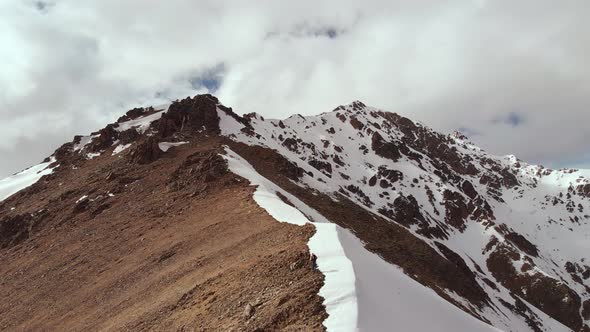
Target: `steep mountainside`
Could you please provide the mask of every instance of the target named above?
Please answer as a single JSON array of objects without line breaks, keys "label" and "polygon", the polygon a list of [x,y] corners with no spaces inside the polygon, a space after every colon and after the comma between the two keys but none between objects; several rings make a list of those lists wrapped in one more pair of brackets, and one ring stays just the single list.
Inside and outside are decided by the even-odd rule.
[{"label": "steep mountainside", "polygon": [[339,331],[419,330],[590,331],[590,264],[588,254],[590,231],[590,170],[552,170],[524,163],[513,156],[500,157],[487,154],[459,133],[446,136],[394,113],[384,112],[356,102],[316,116],[293,116],[283,120],[266,119],[256,113],[239,116],[208,94],[158,107],[133,109],[117,121],[88,136],[77,136],[41,164],[0,182],[0,278],[0,292],[6,300],[1,306],[0,328],[34,330],[133,329],[232,330],[330,330]]}]

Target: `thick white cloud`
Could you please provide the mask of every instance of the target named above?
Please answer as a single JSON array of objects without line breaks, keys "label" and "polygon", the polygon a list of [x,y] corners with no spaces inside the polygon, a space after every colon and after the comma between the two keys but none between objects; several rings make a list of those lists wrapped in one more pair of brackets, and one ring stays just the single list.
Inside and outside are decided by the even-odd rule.
[{"label": "thick white cloud", "polygon": [[157,103],[205,91],[199,84],[199,76],[213,73],[223,79],[217,94],[225,104],[243,113],[256,111],[269,117],[284,117],[293,113],[316,114],[356,99],[416,119],[444,132],[463,127],[479,145],[496,154],[513,153],[526,160],[556,166],[590,166],[588,97],[590,93],[590,71],[586,54],[590,54],[590,31],[586,18],[590,5],[587,1],[570,1],[557,5],[552,1],[320,1],[256,1],[57,0],[49,1],[7,1],[0,3],[0,60],[4,66],[0,80],[0,178],[40,160],[73,135],[96,130],[136,105]]}]

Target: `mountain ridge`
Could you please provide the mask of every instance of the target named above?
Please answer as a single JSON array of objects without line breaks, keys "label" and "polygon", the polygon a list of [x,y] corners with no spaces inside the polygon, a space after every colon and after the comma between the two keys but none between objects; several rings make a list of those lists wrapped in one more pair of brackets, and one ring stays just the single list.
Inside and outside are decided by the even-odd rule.
[{"label": "mountain ridge", "polygon": [[[34,236],[35,225],[42,224],[43,217],[24,217],[12,210],[8,203],[43,192],[50,183],[88,162],[104,163],[103,181],[125,176],[110,168],[116,163],[124,163],[128,169],[142,167],[148,170],[154,162],[165,160],[176,151],[183,151],[210,137],[219,137],[218,146],[206,154],[188,158],[170,174],[165,187],[174,192],[187,192],[190,197],[206,197],[212,185],[225,172],[224,161],[215,156],[236,154],[257,173],[286,192],[276,196],[289,206],[288,194],[300,201],[298,209],[314,210],[325,219],[357,238],[366,250],[391,265],[400,267],[408,277],[433,290],[439,296],[473,317],[502,330],[524,330],[543,331],[562,330],[587,331],[590,318],[590,268],[584,256],[589,230],[590,172],[582,170],[553,170],[527,164],[511,156],[500,157],[488,155],[459,134],[444,135],[395,113],[384,112],[356,101],[316,116],[295,115],[282,120],[267,119],[255,113],[239,116],[210,94],[173,102],[170,106],[130,110],[116,122],[88,136],[78,136],[58,149],[46,162],[54,174],[44,174],[41,180],[0,203],[1,225],[15,224],[12,236],[3,236],[1,245],[13,247]],[[392,323],[367,309],[363,295],[357,292],[359,318],[356,323],[360,329]],[[74,204],[85,213],[92,204],[87,197]],[[336,315],[329,305],[330,299],[323,296],[329,318]],[[358,275],[361,262],[350,260]],[[99,207],[93,213],[108,211],[111,207]],[[321,263],[323,258],[318,258],[319,271],[326,275]],[[308,220],[318,227],[318,221],[309,215]],[[12,232],[1,228],[0,234]],[[203,177],[196,181],[193,174]]]}]

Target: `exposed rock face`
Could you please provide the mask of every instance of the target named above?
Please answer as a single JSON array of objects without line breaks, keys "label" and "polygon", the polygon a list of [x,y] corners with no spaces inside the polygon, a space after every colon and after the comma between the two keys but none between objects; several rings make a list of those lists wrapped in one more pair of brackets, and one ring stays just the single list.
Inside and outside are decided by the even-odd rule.
[{"label": "exposed rock face", "polygon": [[590,184],[585,184],[583,185],[579,185],[577,188],[578,194],[587,198],[590,198]]},{"label": "exposed rock face", "polygon": [[119,133],[119,139],[121,144],[128,144],[133,142],[137,140],[140,136],[140,134],[135,129],[131,128],[126,130]]},{"label": "exposed rock face", "polygon": [[522,266],[522,271],[517,271],[513,265],[513,261],[520,261],[520,255],[513,249],[504,245],[498,245],[495,250],[491,253],[487,263],[489,269],[497,280],[501,282],[507,288],[514,291],[516,294],[562,323],[576,331],[581,329],[583,325],[583,321],[579,314],[581,304],[580,298],[577,293],[564,284],[559,281],[537,272],[530,272],[533,268],[531,259]]},{"label": "exposed rock face", "polygon": [[419,126],[409,119],[393,113],[377,112],[378,115],[388,120],[387,126],[396,127],[404,134],[402,140],[405,146],[414,150],[427,152],[435,161],[445,163],[454,171],[460,174],[471,175],[478,173],[475,167],[471,162],[471,157],[460,155],[457,149],[449,145],[450,141],[448,137],[437,133],[425,127]]},{"label": "exposed rock face", "polygon": [[373,134],[371,147],[376,154],[384,158],[389,159],[395,162],[401,158],[401,154],[400,154],[399,149],[395,144],[390,142],[386,142],[380,134],[376,132]]},{"label": "exposed rock face", "polygon": [[460,230],[464,230],[466,228],[465,223],[470,213],[470,212],[463,196],[458,192],[446,190],[444,192],[444,198],[446,213],[445,219],[446,223]]},{"label": "exposed rock face", "polygon": [[402,196],[395,199],[393,203],[396,212],[391,213],[391,217],[395,220],[399,222],[400,224],[408,226],[413,224],[417,224],[425,228],[428,224],[424,217],[421,213],[418,203],[414,197],[410,195],[406,197]]},{"label": "exposed rock face", "polygon": [[209,189],[211,183],[219,179],[228,172],[226,163],[219,155],[221,151],[213,151],[209,152],[198,152],[188,156],[182,164],[173,172],[169,181],[169,186],[175,190],[184,189],[188,187],[193,188],[193,195],[201,194]]},{"label": "exposed rock face", "polygon": [[315,159],[312,159],[308,162],[311,166],[327,175],[331,176],[332,172],[332,168],[331,163]]},{"label": "exposed rock face", "polygon": [[144,108],[134,108],[130,110],[124,115],[120,117],[117,121],[117,123],[125,122],[131,120],[136,119],[140,117],[150,113],[154,111],[155,110],[151,107],[150,107],[146,109]]},{"label": "exposed rock face", "polygon": [[404,176],[402,172],[398,170],[390,169],[384,166],[380,166],[378,170],[378,175],[383,178],[386,179],[392,183],[395,183],[400,180],[403,180]]},{"label": "exposed rock face", "polygon": [[505,233],[505,237],[509,242],[513,244],[519,249],[529,255],[534,257],[538,257],[538,251],[537,247],[520,234],[510,231]]},{"label": "exposed rock face", "polygon": [[175,133],[178,129],[178,125],[177,124],[174,120],[169,118],[166,114],[162,115],[162,116],[158,122],[158,131],[161,137],[166,137],[170,136]]},{"label": "exposed rock face", "polygon": [[[74,145],[74,143],[73,142],[69,142],[64,144],[54,152],[54,156],[58,162],[66,162],[68,161],[68,157],[71,155],[71,151]],[[45,161],[49,161],[49,158],[46,158]],[[76,141],[76,138],[73,140]],[[79,141],[79,136],[78,139]]]},{"label": "exposed rock face", "polygon": [[118,139],[119,134],[114,129],[114,125],[109,125],[102,129],[98,132],[98,136],[93,140],[89,146],[89,150],[93,152],[98,152],[107,148],[111,146],[116,139]]},{"label": "exposed rock face", "polygon": [[138,145],[130,152],[129,156],[133,162],[140,164],[146,164],[152,162],[156,160],[161,156],[163,152],[159,147],[157,140],[153,137],[148,137],[146,140]]},{"label": "exposed rock face", "polygon": [[210,95],[200,95],[193,98],[187,98],[177,102],[173,103],[159,121],[158,130],[161,137],[168,137],[177,132],[181,132],[185,131],[192,132],[203,130],[217,134],[219,133],[219,117],[217,113],[217,109],[218,99]]},{"label": "exposed rock face", "polygon": [[473,185],[470,181],[466,180],[462,182],[461,188],[462,190],[469,198],[474,199],[478,196],[478,194],[476,190],[474,189]]},{"label": "exposed rock face", "polygon": [[351,117],[350,122],[353,128],[357,129],[358,130],[362,130],[364,126],[365,125],[356,118],[357,117],[353,117],[355,116]]},{"label": "exposed rock face", "polygon": [[16,245],[29,237],[29,232],[32,222],[32,218],[28,215],[16,215],[14,216],[8,216],[4,218],[0,221],[0,247],[4,248],[10,246]]},{"label": "exposed rock face", "polygon": [[585,300],[583,306],[583,310],[582,314],[584,319],[586,320],[590,320],[590,300]]}]

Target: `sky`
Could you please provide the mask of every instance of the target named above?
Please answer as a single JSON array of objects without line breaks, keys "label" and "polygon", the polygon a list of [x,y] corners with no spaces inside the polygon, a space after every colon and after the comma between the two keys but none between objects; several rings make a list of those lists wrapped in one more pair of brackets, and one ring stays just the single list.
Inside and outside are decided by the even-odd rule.
[{"label": "sky", "polygon": [[328,0],[323,1],[115,0],[6,0],[0,2],[0,179],[39,162],[76,134],[87,134],[105,126],[133,107],[159,104],[209,91],[238,113],[256,112],[271,118],[283,118],[292,114],[315,115],[354,100],[408,117],[446,133],[459,129],[488,152],[500,155],[513,154],[526,161],[555,168],[572,167],[590,168],[590,111],[588,107],[590,95],[590,29],[587,17],[590,1],[519,0],[473,1],[412,0],[366,1]]}]

